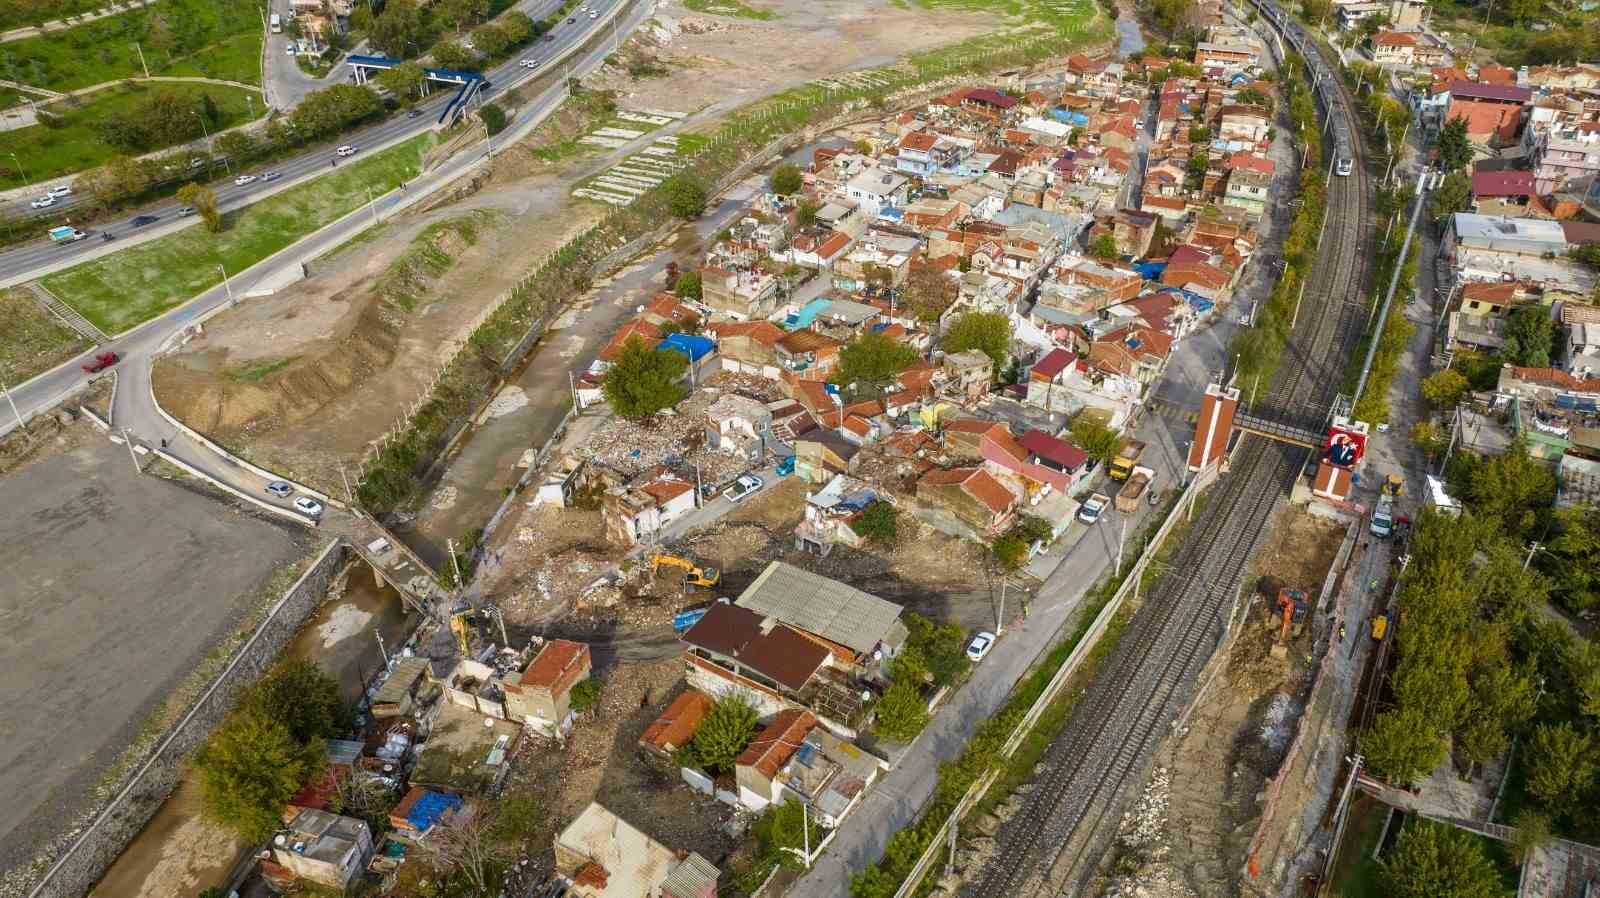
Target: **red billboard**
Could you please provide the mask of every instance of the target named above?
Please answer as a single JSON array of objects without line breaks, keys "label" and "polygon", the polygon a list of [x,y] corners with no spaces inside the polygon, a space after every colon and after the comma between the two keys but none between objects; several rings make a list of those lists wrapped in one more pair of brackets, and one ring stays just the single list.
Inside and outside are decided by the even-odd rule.
[{"label": "red billboard", "polygon": [[1335,423],[1330,429],[1322,451],[1322,458],[1333,465],[1347,469],[1355,467],[1364,456],[1367,443],[1367,434],[1364,427],[1358,424],[1352,425],[1341,421]]}]

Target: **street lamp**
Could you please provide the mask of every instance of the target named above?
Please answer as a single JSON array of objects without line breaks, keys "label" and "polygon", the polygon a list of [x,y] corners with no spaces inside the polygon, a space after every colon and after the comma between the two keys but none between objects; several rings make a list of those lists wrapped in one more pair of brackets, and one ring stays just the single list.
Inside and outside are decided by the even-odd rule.
[{"label": "street lamp", "polygon": [[16,166],[18,172],[23,178],[26,187],[31,189],[31,182],[28,178],[16,154],[13,152],[9,154]]}]

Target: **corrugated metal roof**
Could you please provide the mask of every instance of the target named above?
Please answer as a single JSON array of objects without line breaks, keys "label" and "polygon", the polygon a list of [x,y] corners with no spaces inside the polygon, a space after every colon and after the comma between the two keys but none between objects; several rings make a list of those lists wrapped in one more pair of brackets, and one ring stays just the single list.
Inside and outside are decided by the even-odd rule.
[{"label": "corrugated metal roof", "polygon": [[738,599],[735,604],[847,646],[859,653],[871,652],[890,632],[902,610],[900,606],[841,583],[781,562],[772,562]]}]

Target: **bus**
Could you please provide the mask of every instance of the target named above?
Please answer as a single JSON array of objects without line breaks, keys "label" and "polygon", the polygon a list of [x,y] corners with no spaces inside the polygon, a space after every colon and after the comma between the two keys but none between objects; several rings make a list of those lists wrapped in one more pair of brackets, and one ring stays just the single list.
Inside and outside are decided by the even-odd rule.
[{"label": "bus", "polygon": [[274,12],[270,17],[270,29],[272,33],[282,33],[282,23],[280,14]]}]

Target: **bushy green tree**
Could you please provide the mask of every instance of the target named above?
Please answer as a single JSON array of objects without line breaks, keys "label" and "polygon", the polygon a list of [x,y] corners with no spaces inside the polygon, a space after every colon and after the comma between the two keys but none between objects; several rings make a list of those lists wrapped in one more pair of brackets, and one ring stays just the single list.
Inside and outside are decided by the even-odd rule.
[{"label": "bushy green tree", "polygon": [[574,685],[570,693],[570,707],[575,712],[581,713],[592,707],[598,702],[602,692],[602,685],[599,680],[589,677]]},{"label": "bushy green tree", "polygon": [[697,271],[687,271],[680,274],[676,282],[673,286],[673,292],[678,298],[699,302],[703,296],[703,286],[702,275]]},{"label": "bushy green tree", "polygon": [[1376,773],[1397,784],[1408,784],[1419,780],[1432,771],[1445,756],[1447,744],[1423,711],[1403,705],[1400,709],[1383,712],[1378,715],[1372,727],[1361,739],[1361,750],[1370,768]]},{"label": "bushy green tree", "polygon": [[811,851],[816,852],[824,834],[814,813],[807,813],[798,801],[786,800],[770,805],[751,825],[751,833],[755,837],[758,856],[765,862],[764,868],[769,869],[774,862],[790,870],[804,869],[804,862],[800,856],[809,844]]},{"label": "bushy green tree", "polygon": [[1453,369],[1447,368],[1434,373],[1421,382],[1421,391],[1424,399],[1437,408],[1448,409],[1456,405],[1469,386],[1466,377]]},{"label": "bushy green tree", "polygon": [[669,209],[673,215],[686,220],[698,217],[704,210],[708,197],[705,186],[694,176],[686,173],[680,173],[667,178],[660,186],[667,198]]},{"label": "bushy green tree", "polygon": [[1092,458],[1107,465],[1114,460],[1122,449],[1124,441],[1118,433],[1094,416],[1080,413],[1073,421],[1070,428],[1071,440]]},{"label": "bushy green tree", "polygon": [[202,220],[207,231],[213,233],[219,233],[223,227],[223,220],[218,207],[215,194],[210,188],[198,183],[188,183],[179,188],[176,195],[177,200],[182,204],[193,207]]},{"label": "bushy green tree", "polygon": [[718,699],[707,712],[689,745],[689,749],[696,764],[709,773],[718,774],[732,771],[737,758],[755,735],[759,719],[758,712],[747,698],[737,693],[728,693]]},{"label": "bushy green tree", "polygon": [[957,683],[970,669],[970,660],[966,657],[964,634],[960,626],[952,622],[936,622],[919,614],[909,612],[904,619],[909,632],[908,649],[916,653],[922,667],[937,686],[948,686]]},{"label": "bushy green tree", "polygon": [[281,825],[283,809],[290,798],[324,769],[324,746],[321,738],[306,742],[296,741],[287,725],[248,707],[232,714],[197,753],[193,763],[202,787],[202,807],[207,816],[254,844],[267,840]]},{"label": "bushy green tree", "polygon": [[899,373],[911,366],[919,358],[916,349],[881,333],[867,332],[858,336],[839,351],[840,362],[832,381],[857,395],[879,396]]},{"label": "bushy green tree", "polygon": [[303,742],[336,737],[350,727],[350,710],[340,697],[337,681],[314,662],[300,659],[282,662],[269,671],[246,695],[240,707],[283,723],[296,741]]},{"label": "bushy green tree", "polygon": [[1459,115],[1449,119],[1440,130],[1435,146],[1439,163],[1449,172],[1455,172],[1463,169],[1472,162],[1473,150],[1467,135],[1467,120]]},{"label": "bushy green tree", "polygon": [[1012,330],[1009,318],[1005,314],[972,311],[963,313],[954,318],[940,342],[946,352],[955,353],[978,349],[990,358],[993,373],[997,377],[1009,358]]},{"label": "bushy green tree", "polygon": [[1562,722],[1553,724],[1539,724],[1527,742],[1522,758],[1526,768],[1528,792],[1557,814],[1571,811],[1586,801],[1595,783],[1596,765],[1591,738],[1568,723]]},{"label": "bushy green tree", "polygon": [[1502,898],[1503,890],[1498,873],[1476,835],[1447,825],[1415,817],[1406,824],[1394,849],[1379,860],[1379,877],[1384,898]]},{"label": "bushy green tree", "polygon": [[898,678],[885,692],[876,708],[875,730],[890,739],[901,742],[910,742],[924,728],[928,720],[927,707],[915,684]]},{"label": "bushy green tree", "polygon": [[1097,236],[1090,245],[1089,250],[1091,256],[1105,261],[1114,261],[1120,256],[1114,234],[1107,231]]},{"label": "bushy green tree", "polygon": [[401,103],[408,106],[414,104],[421,96],[421,91],[425,76],[424,67],[414,62],[406,62],[379,72],[374,79]]},{"label": "bushy green tree", "polygon": [[881,500],[874,500],[865,507],[860,514],[850,524],[852,530],[871,543],[882,546],[892,546],[898,538],[898,512],[891,503]]},{"label": "bushy green tree", "polygon": [[652,347],[636,334],[626,340],[617,358],[603,375],[601,382],[602,394],[615,413],[625,418],[637,420],[648,417],[674,405],[686,395],[687,389],[680,381],[688,367],[688,360],[683,354],[673,351],[663,351]]},{"label": "bushy green tree", "polygon": [[1600,527],[1600,509],[1579,506],[1555,511],[1555,520],[1558,530],[1539,557],[1539,567],[1551,579],[1552,595],[1562,606],[1575,613],[1587,612],[1600,608]]},{"label": "bushy green tree", "polygon": [[435,66],[444,69],[460,71],[477,71],[480,67],[478,54],[455,41],[444,41],[434,46],[430,54]]},{"label": "bushy green tree", "polygon": [[782,163],[775,168],[770,177],[770,185],[773,192],[781,196],[787,196],[797,194],[802,189],[803,179],[799,168],[791,163]]},{"label": "bushy green tree", "polygon": [[507,124],[507,115],[504,109],[496,103],[490,102],[479,108],[479,115],[485,126],[487,134],[492,135],[497,134],[504,130]]},{"label": "bushy green tree", "polygon": [[1009,573],[1019,569],[1028,561],[1029,543],[1014,533],[1009,532],[994,539],[990,547],[993,558],[1002,570]]},{"label": "bushy green tree", "polygon": [[1546,367],[1550,365],[1555,337],[1554,326],[1548,309],[1538,305],[1515,308],[1507,317],[1505,328],[1505,342],[1501,353],[1507,360],[1516,365],[1532,367]]},{"label": "bushy green tree", "polygon": [[1467,209],[1471,198],[1471,183],[1464,171],[1456,171],[1446,176],[1435,190],[1431,199],[1431,213],[1435,219],[1443,219]]}]

